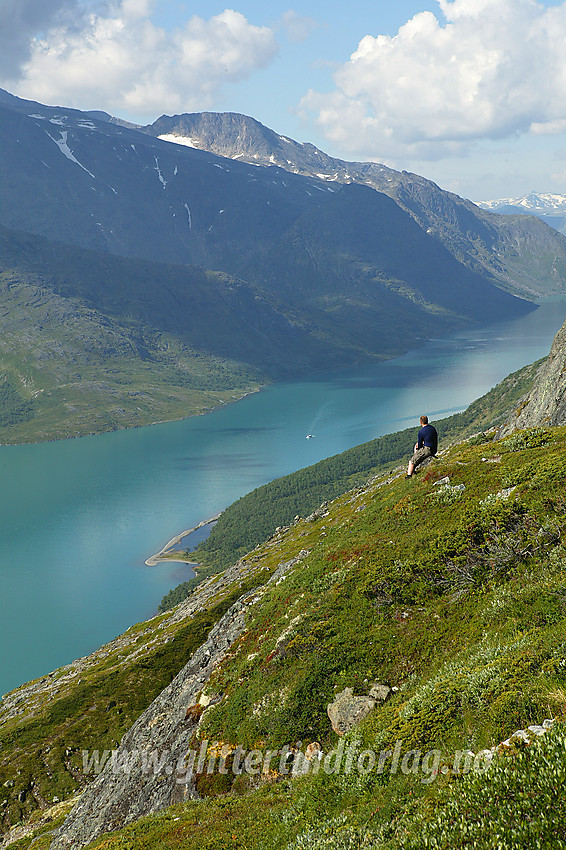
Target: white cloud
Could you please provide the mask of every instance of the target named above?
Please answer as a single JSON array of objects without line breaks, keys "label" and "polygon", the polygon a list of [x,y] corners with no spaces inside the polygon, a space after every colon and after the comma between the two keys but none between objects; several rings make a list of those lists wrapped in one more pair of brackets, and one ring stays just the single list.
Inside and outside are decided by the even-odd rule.
[{"label": "white cloud", "polygon": [[104,109],[119,114],[126,113],[148,118],[164,112],[180,112],[207,108],[223,85],[245,79],[256,69],[266,66],[277,54],[278,46],[272,29],[252,25],[242,14],[228,9],[206,20],[195,15],[181,28],[168,32],[154,24],[150,18],[153,0],[116,0],[103,13],[90,15],[79,31],[63,25],[50,29],[45,36],[34,41],[29,62],[23,66],[15,91],[27,98],[49,103],[62,102],[66,105]]},{"label": "white cloud", "polygon": [[302,16],[290,9],[283,14],[279,22],[279,27],[285,31],[289,40],[295,43],[300,43],[306,40],[310,34],[320,26],[316,20],[306,16]]},{"label": "white cloud", "polygon": [[66,13],[72,11],[75,16],[78,12],[75,0],[0,0],[0,73],[12,78],[17,76],[21,64],[29,59],[31,48],[31,39],[33,35],[42,29],[51,25]]},{"label": "white cloud", "polygon": [[466,151],[479,138],[498,139],[526,133],[543,134],[564,132],[566,123],[566,2],[547,8],[535,0],[437,0],[444,18],[441,22],[432,12],[420,12],[400,28],[395,37],[365,35],[348,61],[334,73],[335,90],[327,94],[310,90],[300,103],[302,114],[313,113],[316,124],[344,152],[377,158],[411,156],[422,159]]}]

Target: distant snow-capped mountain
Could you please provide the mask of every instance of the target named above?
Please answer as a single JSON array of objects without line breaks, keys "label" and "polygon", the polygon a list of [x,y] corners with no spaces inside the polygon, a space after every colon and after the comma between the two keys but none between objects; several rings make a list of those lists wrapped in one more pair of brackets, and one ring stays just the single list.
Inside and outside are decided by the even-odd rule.
[{"label": "distant snow-capped mountain", "polygon": [[566,195],[551,193],[538,193],[532,192],[522,197],[501,199],[477,202],[478,206],[484,209],[502,214],[525,214],[537,216],[559,231],[566,233]]}]

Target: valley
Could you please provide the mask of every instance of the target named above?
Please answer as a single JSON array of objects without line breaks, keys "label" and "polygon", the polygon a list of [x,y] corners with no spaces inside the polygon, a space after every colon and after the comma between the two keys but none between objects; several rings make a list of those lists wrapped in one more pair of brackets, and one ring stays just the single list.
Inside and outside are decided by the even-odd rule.
[{"label": "valley", "polygon": [[[24,101],[5,93],[0,103],[3,160],[0,164],[0,186],[5,202],[0,211],[0,310],[4,302],[6,341],[0,360],[4,381],[28,413],[0,431],[0,442],[25,442],[88,434],[188,416],[205,411],[272,381],[398,356],[422,340],[454,329],[526,312],[532,299],[562,292],[566,286],[566,238],[531,217],[497,217],[421,178],[373,164],[333,162],[319,150],[281,137],[246,116],[178,116],[145,128],[127,127],[104,116]],[[183,133],[196,140],[194,148],[164,140]]]},{"label": "valley", "polygon": [[[398,848],[418,848],[424,834],[445,842],[472,829],[480,848],[489,847],[493,830],[515,829],[527,844],[533,827],[544,835],[561,828],[564,814],[560,797],[548,805],[563,771],[563,685],[564,559],[560,536],[563,517],[561,448],[564,428],[536,428],[498,441],[490,434],[452,445],[414,482],[404,482],[402,469],[377,475],[277,532],[222,573],[205,580],[182,605],[131,629],[95,654],[14,692],[2,702],[2,770],[19,781],[3,785],[9,817],[46,799],[82,793],[65,823],[66,807],[24,835],[18,847],[65,847],[202,846],[203,830],[210,847],[228,841],[236,823],[248,848],[320,847],[321,830],[337,841]],[[439,765],[449,766],[455,749],[477,753],[496,744],[490,782],[481,774],[458,779],[448,767],[430,782],[411,772],[313,771],[312,766],[295,778],[250,772],[201,771],[179,786],[176,773],[142,772],[138,760],[123,769],[83,770],[84,753],[115,749],[122,761],[131,752],[167,751],[176,762],[187,747],[204,745],[207,758],[221,743],[230,760],[235,747],[280,749],[316,740],[327,755],[338,745],[326,709],[338,692],[367,693],[371,682],[386,683],[392,695],[345,735],[345,744],[356,752],[385,749],[400,740],[403,754],[438,750]],[[526,748],[497,745],[517,729],[533,728],[550,716],[548,737]],[[408,545],[415,516],[427,504],[435,507],[426,531]],[[498,788],[523,788],[525,794],[502,806]],[[481,798],[483,811],[477,821],[468,814]]]},{"label": "valley", "polygon": [[[127,850],[163,847],[257,850],[401,850],[565,847],[566,573],[564,477],[566,237],[541,219],[560,206],[558,196],[532,196],[486,210],[420,176],[375,162],[346,162],[236,112],[163,115],[150,125],[133,124],[104,112],[45,105],[0,91],[0,488],[2,696],[0,703],[0,841],[13,850]],[[412,479],[403,474],[422,411],[439,427],[441,452]],[[158,556],[212,516],[217,522],[195,551],[199,572]]]}]

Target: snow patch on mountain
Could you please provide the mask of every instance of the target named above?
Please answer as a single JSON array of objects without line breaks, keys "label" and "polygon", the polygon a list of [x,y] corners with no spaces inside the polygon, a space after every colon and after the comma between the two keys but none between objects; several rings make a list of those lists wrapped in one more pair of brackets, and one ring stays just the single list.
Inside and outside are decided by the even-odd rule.
[{"label": "snow patch on mountain", "polygon": [[476,203],[481,208],[493,211],[497,211],[504,207],[516,207],[522,209],[527,213],[566,212],[566,196],[554,193],[538,193],[532,192],[522,197],[492,200],[486,201],[480,201]]},{"label": "snow patch on mountain", "polygon": [[159,162],[157,157],[154,157],[154,158],[156,165],[154,170],[158,173],[158,177],[164,189],[165,189],[167,185],[167,181],[164,178],[161,172]]},{"label": "snow patch on mountain", "polygon": [[173,134],[165,134],[157,136],[159,139],[165,141],[193,148],[197,148],[198,147],[194,139],[190,137],[186,137]]},{"label": "snow patch on mountain", "polygon": [[61,131],[61,139],[56,139],[45,131],[51,140],[57,145],[64,156],[72,162],[76,164],[86,172],[94,179],[96,179],[95,175],[91,172],[83,165],[78,161],[70,149],[67,142],[68,135],[68,131]]},{"label": "snow patch on mountain", "polygon": [[192,218],[191,211],[188,204],[184,203],[183,205],[187,213],[189,229],[190,231],[192,228]]}]

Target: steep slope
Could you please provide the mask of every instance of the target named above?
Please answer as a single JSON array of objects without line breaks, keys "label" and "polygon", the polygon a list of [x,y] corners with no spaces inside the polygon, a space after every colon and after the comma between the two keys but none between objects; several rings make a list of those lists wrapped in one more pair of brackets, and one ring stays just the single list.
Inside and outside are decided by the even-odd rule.
[{"label": "steep slope", "polygon": [[328,183],[362,183],[388,195],[412,216],[424,230],[437,239],[460,261],[472,268],[494,276],[503,288],[527,297],[564,291],[566,276],[566,241],[536,219],[495,215],[452,193],[444,191],[431,181],[416,174],[396,171],[378,163],[368,162],[347,162],[331,157],[309,143],[302,144],[276,133],[250,117],[235,113],[209,113],[205,112],[162,117],[142,130],[154,137],[208,151],[243,162],[277,166],[291,172],[324,180]]},{"label": "steep slope", "polygon": [[[226,163],[211,154],[177,149],[130,129],[93,119],[73,110],[59,109],[28,103],[26,111],[2,105],[0,111],[3,156],[0,171],[3,200],[1,224],[81,247],[151,260],[213,266],[205,261],[217,255],[215,246],[222,234],[243,237],[247,249],[256,238],[261,244],[270,233],[287,227],[313,196],[312,187],[296,179],[284,185],[266,173],[245,165]],[[224,214],[233,219],[227,230],[221,218]]]},{"label": "steep slope", "polygon": [[[344,220],[342,196],[351,197],[355,187],[326,184],[323,180],[291,175],[277,168],[259,168],[220,158],[208,153],[172,145],[150,136],[72,111],[30,104],[24,109],[18,101],[18,109],[0,105],[4,156],[0,168],[0,182],[5,200],[1,223],[71,244],[122,255],[169,262],[190,263],[244,277],[247,282],[277,290],[280,270],[298,281],[284,294],[298,304],[308,283],[301,274],[302,264],[294,257],[294,229],[303,219],[319,221],[318,234],[342,228],[340,249],[349,262],[365,264],[364,249],[368,238],[376,245],[372,257],[380,278],[414,285],[416,275],[438,274],[437,296],[450,295],[453,281],[460,279],[469,291],[454,308],[458,316],[468,316],[481,298],[485,310],[503,316],[503,303],[490,277],[474,275],[413,226],[409,217],[379,194],[355,194],[362,208],[354,224]],[[332,273],[337,255],[319,241],[314,247],[320,273]],[[342,269],[342,296],[348,296],[348,268]],[[304,250],[309,251],[308,230],[303,227]],[[408,254],[413,276],[405,281]],[[518,309],[509,298],[505,303],[507,310]],[[365,240],[357,231],[363,220]],[[386,255],[384,266],[379,263],[380,251]],[[384,221],[392,220],[384,233]],[[476,285],[483,288],[476,298]]]},{"label": "steep slope", "polygon": [[509,434],[518,429],[565,424],[566,417],[566,322],[555,336],[549,355],[541,365],[536,375],[532,388],[523,397],[506,424],[499,430],[502,435]]},{"label": "steep slope", "polygon": [[485,315],[485,307],[489,302],[498,313],[508,301],[505,293],[494,291],[493,284],[458,264],[444,247],[425,233],[399,206],[386,196],[367,187],[354,184],[344,186],[329,199],[324,197],[315,210],[305,212],[287,232],[267,261],[278,270],[273,283],[278,292],[291,293],[298,280],[302,292],[309,298],[332,299],[339,310],[340,300],[350,309],[360,308],[356,324],[363,333],[362,309],[373,309],[381,318],[380,333],[387,337],[399,314],[399,299],[419,306],[431,319],[465,312],[478,321]]},{"label": "steep slope", "polygon": [[[251,825],[264,820],[273,845],[245,843],[245,847],[287,847],[298,833],[339,828],[368,831],[382,842],[394,835],[398,847],[422,794],[425,815],[437,797],[429,774],[392,774],[326,773],[289,785],[283,772],[275,786],[261,788],[260,774],[232,772],[233,747],[279,750],[317,740],[327,755],[337,745],[325,708],[344,687],[365,696],[374,681],[399,688],[344,739],[346,746],[381,751],[401,740],[403,752],[435,748],[449,765],[455,750],[480,750],[547,716],[566,713],[564,686],[565,554],[560,542],[563,529],[563,430],[526,432],[503,442],[456,446],[442,454],[434,466],[412,483],[390,475],[375,478],[281,530],[221,575],[205,580],[179,607],[133,629],[93,655],[6,696],[0,705],[0,802],[4,828],[34,808],[88,786],[54,846],[81,846],[93,836],[197,793],[208,798],[133,827],[126,837],[105,838],[103,847],[166,847],[176,829],[184,847],[221,846],[226,830],[240,834],[236,817]],[[227,772],[201,770],[187,781],[177,773],[187,749],[199,751],[204,740],[206,759],[226,744]],[[415,519],[426,513],[427,521],[414,536]],[[222,804],[206,796],[232,791]],[[269,777],[276,779],[278,756]]]},{"label": "steep slope", "polygon": [[[344,734],[346,752],[353,751],[356,766],[363,751],[390,753],[398,741],[402,771],[323,770],[294,789],[282,786],[287,811],[272,814],[274,826],[268,846],[286,847],[302,830],[332,830],[332,818],[340,817],[342,827],[365,828],[374,839],[404,838],[403,820],[413,812],[409,791],[429,808],[426,796],[433,768],[407,769],[416,753],[439,752],[436,767],[455,764],[454,750],[478,752],[554,713],[564,714],[564,607],[565,555],[560,540],[563,524],[563,429],[477,447],[456,446],[417,482],[375,479],[326,506],[312,518],[280,532],[243,562],[256,571],[263,563],[266,579],[252,593],[245,589],[176,678],[129,730],[116,755],[88,787],[52,845],[54,849],[82,847],[99,834],[191,795],[228,791],[237,779],[238,794],[257,786],[261,770],[232,771],[235,749],[272,754],[270,775],[286,778],[279,760],[281,751],[294,752],[317,740],[327,756],[338,744],[326,708],[346,687],[365,699],[373,683],[381,683],[390,696],[384,704],[373,698],[365,721]],[[142,824],[127,837],[105,838],[103,847],[158,846],[179,813]],[[204,746],[204,765],[186,778],[182,775],[183,756]],[[200,807],[212,843],[225,827]],[[183,829],[183,847],[199,847],[202,832]],[[223,750],[226,770],[206,769],[209,757]],[[265,805],[265,793],[249,797],[248,809]],[[561,822],[547,811],[546,837]],[[428,522],[413,535],[415,519],[425,510]]]},{"label": "steep slope", "polygon": [[[413,431],[384,436],[260,488],[227,508],[198,557],[208,567],[199,573],[200,583],[185,604],[176,606],[175,610],[133,628],[101,650],[49,676],[19,688],[0,701],[0,787],[5,790],[4,824],[15,821],[55,796],[63,799],[89,781],[93,773],[83,774],[80,749],[101,751],[115,745],[137,716],[182,667],[189,651],[193,651],[205,638],[215,620],[226,612],[228,603],[242,594],[242,585],[256,586],[265,580],[265,568],[275,569],[279,562],[279,545],[258,548],[259,556],[240,557],[272,536],[276,526],[291,525],[296,514],[326,514],[327,508],[317,512],[320,501],[331,499],[354,487],[364,486],[369,476],[388,469],[403,457]],[[444,442],[459,435],[465,435],[497,422],[502,413],[510,408],[533,378],[531,366],[509,377],[464,412],[437,423]],[[9,784],[14,775],[23,777],[13,787]],[[45,748],[37,752],[37,740],[42,739]],[[84,715],[88,708],[89,724],[84,724]],[[187,599],[186,590],[175,602]],[[68,757],[71,738],[73,758]]]}]

